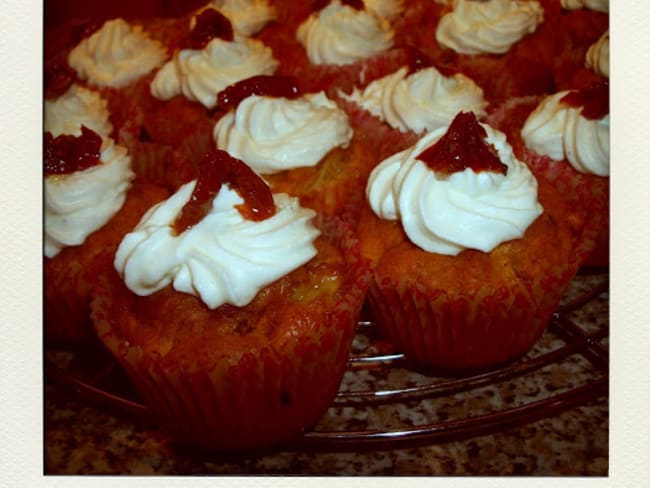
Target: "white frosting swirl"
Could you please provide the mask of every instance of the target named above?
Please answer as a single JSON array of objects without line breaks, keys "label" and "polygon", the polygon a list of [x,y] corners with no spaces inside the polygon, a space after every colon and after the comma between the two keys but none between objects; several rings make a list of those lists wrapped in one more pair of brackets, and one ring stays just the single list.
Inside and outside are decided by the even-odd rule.
[{"label": "white frosting swirl", "polygon": [[243,100],[235,111],[231,111],[220,119],[214,127],[214,136],[217,147],[244,161],[259,174],[271,174],[288,169],[315,165],[332,149],[338,146],[347,146],[353,134],[345,112],[341,109],[322,92],[315,94],[308,94],[296,99],[269,97],[252,95]]},{"label": "white frosting swirl", "polygon": [[374,213],[381,218],[391,220],[400,220],[407,236],[417,246],[429,252],[450,255],[455,255],[468,248],[489,252],[503,242],[523,236],[527,228],[544,211],[537,200],[537,183],[527,166],[515,158],[504,134],[482,124],[487,133],[487,142],[494,146],[500,159],[507,167],[507,174],[484,171],[476,173],[470,168],[450,174],[438,174],[417,158],[423,151],[437,142],[447,132],[445,127],[424,135],[413,147],[389,157],[372,171],[366,190],[367,198]]},{"label": "white frosting swirl", "polygon": [[390,19],[394,18],[403,11],[403,0],[364,0],[364,5],[367,10],[381,18]]},{"label": "white frosting swirl", "polygon": [[469,78],[460,73],[450,77],[446,77],[433,67],[420,70],[408,76],[408,68],[404,67],[394,73],[373,81],[363,90],[355,89],[351,95],[346,98],[353,101],[374,115],[385,121],[392,127],[404,132],[411,130],[419,134],[449,125],[459,111],[473,111],[479,118],[486,115],[487,102],[483,97],[483,90]]},{"label": "white frosting swirl", "polygon": [[[269,22],[276,19],[276,11],[274,6],[271,6],[267,0],[211,0],[203,7],[196,12],[197,15],[206,9],[212,8],[218,10],[231,21],[234,31],[244,36],[252,36],[261,30]],[[195,25],[195,17],[192,17],[190,25],[190,29]]]},{"label": "white frosting swirl", "polygon": [[452,12],[446,14],[440,19],[436,33],[436,39],[442,45],[462,54],[479,54],[483,53],[496,54],[506,53],[512,46],[526,35],[532,33],[543,20],[544,12],[538,1],[507,0],[491,0],[485,1],[457,0]]},{"label": "white frosting swirl", "polygon": [[610,147],[609,135],[610,127],[609,114],[598,120],[588,119],[582,116],[582,107],[574,108],[560,101],[569,91],[563,91],[545,98],[528,117],[521,131],[522,137],[527,147],[538,154],[547,156],[555,161],[567,160],[573,168],[580,172],[605,176],[609,175]]},{"label": "white frosting swirl", "polygon": [[151,208],[132,232],[125,236],[116,253],[114,264],[129,289],[141,296],[150,295],[171,283],[175,290],[199,297],[212,310],[226,303],[241,306],[248,304],[262,288],[309,261],[317,252],[313,242],[319,233],[310,223],[316,212],[299,206],[298,200],[285,194],[273,195],[277,210],[274,216],[259,222],[244,219],[234,206],[244,202],[237,192],[224,185],[212,203],[212,209],[199,223],[178,235],[174,231],[173,225],[182,208],[189,199],[197,180],[184,185],[169,199]]},{"label": "white frosting swirl", "polygon": [[584,8],[589,9],[596,11],[607,13],[609,12],[609,0],[561,0],[562,7],[568,10],[575,10]]},{"label": "white frosting swirl", "polygon": [[594,44],[590,46],[586,54],[585,62],[585,66],[600,75],[609,78],[609,60],[610,56],[609,49],[609,30],[607,30]]},{"label": "white frosting swirl", "polygon": [[371,57],[389,49],[393,46],[393,32],[387,20],[378,17],[367,11],[360,11],[343,4],[338,0],[333,0],[327,7],[311,15],[299,26],[296,36],[298,40],[305,48],[310,62],[317,65],[328,64],[344,65],[353,63],[359,60]]},{"label": "white frosting swirl", "polygon": [[100,156],[101,164],[69,174],[46,176],[44,186],[44,199],[45,203],[44,218],[44,252],[49,259],[55,256],[65,247],[81,245],[91,233],[101,228],[117,213],[124,203],[127,191],[134,176],[130,168],[130,160],[126,148],[114,144],[111,139],[104,138]]},{"label": "white frosting swirl", "polygon": [[256,75],[273,74],[279,63],[273,56],[272,50],[257,40],[235,35],[234,40],[230,42],[218,38],[212,39],[203,50],[184,49],[176,52],[173,58],[157,73],[150,86],[152,95],[160,100],[167,100],[182,94],[189,100],[199,102],[209,109],[216,105],[217,94],[229,85]]},{"label": "white frosting swirl", "polygon": [[64,134],[77,136],[81,135],[81,126],[83,125],[102,136],[109,137],[113,127],[109,119],[110,115],[107,105],[107,101],[102,98],[98,92],[85,88],[73,83],[64,94],[54,100],[45,100],[44,107],[44,132],[50,132],[55,137]]},{"label": "white frosting swirl", "polygon": [[166,50],[161,43],[148,37],[140,25],[130,26],[124,19],[118,18],[104,23],[100,29],[82,41],[69,53],[68,60],[69,65],[75,70],[80,78],[100,87],[122,87],[132,82],[163,64],[167,56]]}]

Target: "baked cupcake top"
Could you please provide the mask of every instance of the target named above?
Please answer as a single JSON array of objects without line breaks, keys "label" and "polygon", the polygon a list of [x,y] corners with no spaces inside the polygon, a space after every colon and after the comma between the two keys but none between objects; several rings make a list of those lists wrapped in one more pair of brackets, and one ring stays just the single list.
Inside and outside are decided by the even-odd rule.
[{"label": "baked cupcake top", "polygon": [[315,166],[331,150],[336,147],[347,147],[352,137],[353,131],[349,124],[346,113],[323,93],[300,94],[297,87],[293,91],[291,79],[279,77],[257,77],[241,83],[256,83],[258,93],[265,93],[263,85],[280,84],[285,86],[285,96],[271,96],[260,94],[253,94],[240,100],[236,107],[221,118],[214,127],[213,134],[217,147],[246,162],[257,174],[272,174],[292,168]]},{"label": "baked cupcake top", "polygon": [[166,50],[161,43],[150,38],[140,25],[131,25],[122,18],[105,21],[101,28],[82,40],[68,55],[68,63],[76,72],[80,79],[87,80],[89,84],[101,87],[112,87],[117,88],[130,84],[163,64],[167,56]]},{"label": "baked cupcake top", "polygon": [[260,41],[246,37],[234,32],[229,20],[216,10],[207,8],[197,18],[197,23],[190,32],[185,48],[180,49],[175,52],[172,60],[166,63],[156,74],[150,85],[152,95],[164,101],[183,94],[188,100],[199,102],[207,108],[214,108],[217,94],[231,84],[255,75],[274,73],[278,66],[278,62],[273,56],[272,50]]},{"label": "baked cupcake top", "polygon": [[326,7],[310,15],[297,29],[296,38],[305,49],[310,62],[315,65],[324,65],[328,64],[343,65],[351,64],[363,59],[369,58],[390,49],[393,45],[393,32],[388,21],[363,8],[363,2],[342,2],[338,0],[332,0]]},{"label": "baked cupcake top", "polygon": [[150,295],[170,284],[178,291],[200,297],[207,307],[214,309],[226,303],[241,306],[248,304],[262,288],[307,262],[316,255],[315,240],[320,232],[310,223],[316,212],[301,207],[296,199],[284,194],[273,194],[263,181],[241,161],[231,157],[223,151],[216,150],[208,154],[201,169],[202,174],[199,178],[184,185],[169,199],[151,208],[132,232],[124,237],[115,256],[115,267],[131,291],[141,296]]},{"label": "baked cupcake top", "polygon": [[381,219],[400,220],[406,234],[412,243],[428,252],[450,255],[455,255],[468,248],[488,252],[503,242],[522,237],[530,224],[544,211],[537,200],[537,182],[527,166],[516,158],[504,134],[478,122],[473,113],[459,113],[449,127],[440,128],[425,135],[412,147],[387,158],[374,169],[369,178],[366,193],[372,211]]},{"label": "baked cupcake top", "polygon": [[588,48],[586,55],[585,62],[586,67],[593,70],[597,74],[609,78],[609,29],[605,32],[604,32],[598,40]]},{"label": "baked cupcake top", "polygon": [[[244,36],[251,36],[263,29],[266,24],[277,18],[277,13],[275,7],[269,4],[268,0],[211,0],[201,8],[197,10],[196,16],[206,9],[215,9],[219,11],[230,20],[235,31]],[[189,28],[193,28],[196,21],[195,15],[193,16]]]},{"label": "baked cupcake top", "polygon": [[609,136],[610,128],[608,83],[604,82],[578,90],[566,90],[544,98],[528,117],[521,131],[521,135],[526,146],[535,153],[546,156],[555,161],[568,161],[574,169],[580,172],[602,176],[609,176],[610,154],[610,145]]},{"label": "baked cupcake top", "polygon": [[103,99],[99,93],[93,90],[85,88],[77,84],[72,84],[62,95],[53,100],[44,100],[44,131],[49,132],[55,137],[64,134],[79,136],[83,125],[102,136],[107,137],[112,133],[113,126],[109,119],[110,113],[107,107],[107,101]]},{"label": "baked cupcake top", "polygon": [[91,233],[103,227],[121,208],[126,198],[126,194],[134,175],[130,168],[130,158],[125,148],[114,143],[112,139],[102,136],[83,126],[79,136],[64,134],[54,137],[47,131],[45,136],[44,229],[44,253],[49,258],[55,257],[64,247],[81,245]]},{"label": "baked cupcake top", "polygon": [[575,10],[584,8],[596,11],[607,13],[609,12],[609,0],[561,0],[561,4],[563,8],[570,10]]},{"label": "baked cupcake top", "polygon": [[479,117],[485,116],[488,103],[483,96],[483,90],[469,78],[461,73],[445,76],[433,66],[411,72],[410,67],[406,66],[393,73],[372,82],[363,90],[355,89],[353,93],[345,98],[354,102],[392,127],[403,132],[412,131],[419,134],[447,126],[460,110],[472,111]]},{"label": "baked cupcake top", "polygon": [[462,54],[503,54],[509,51],[511,47],[525,36],[535,31],[537,27],[543,20],[544,13],[543,9],[537,1],[508,0],[489,0],[485,1],[465,0],[456,0],[452,11],[446,14],[440,19],[436,32],[436,38],[439,44]]}]

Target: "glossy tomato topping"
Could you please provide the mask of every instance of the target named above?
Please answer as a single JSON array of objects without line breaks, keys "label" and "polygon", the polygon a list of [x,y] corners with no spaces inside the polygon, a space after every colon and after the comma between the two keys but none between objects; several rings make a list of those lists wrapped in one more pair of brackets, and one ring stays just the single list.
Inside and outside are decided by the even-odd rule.
[{"label": "glossy tomato topping", "polygon": [[264,180],[242,161],[233,157],[223,150],[212,150],[205,155],[199,169],[199,176],[194,190],[190,199],[183,208],[174,225],[175,231],[179,234],[199,223],[209,212],[214,198],[220,190],[223,184],[227,184],[241,196],[244,202],[235,207],[245,219],[253,221],[262,221],[274,215],[276,210],[271,190]]},{"label": "glossy tomato topping", "polygon": [[187,37],[183,47],[196,50],[203,49],[212,39],[217,38],[230,42],[234,39],[233,29],[229,19],[216,9],[206,9],[196,16],[196,24]]},{"label": "glossy tomato topping", "polygon": [[258,75],[238,82],[229,86],[217,95],[217,105],[224,110],[228,110],[234,108],[244,99],[253,95],[277,97],[283,97],[292,99],[300,96],[301,92],[298,86],[298,82],[296,78],[291,76],[269,75]]},{"label": "glossy tomato topping", "polygon": [[581,114],[586,118],[592,120],[597,120],[606,116],[609,112],[609,84],[607,80],[587,86],[579,90],[575,90],[570,92],[561,99],[561,102],[566,104],[574,108],[582,108]]},{"label": "glossy tomato topping", "polygon": [[460,112],[454,119],[445,134],[432,146],[421,153],[417,158],[425,163],[430,168],[438,173],[449,174],[462,171],[469,168],[476,173],[487,171],[504,174],[507,170],[507,166],[501,162],[494,147],[485,140],[487,134],[485,130],[478,122],[473,112]]},{"label": "glossy tomato topping", "polygon": [[82,125],[80,136],[62,134],[54,138],[50,132],[45,132],[44,143],[44,170],[46,176],[55,175],[71,174],[77,171],[82,171],[90,167],[100,164],[100,154],[102,142],[102,138],[97,133]]}]

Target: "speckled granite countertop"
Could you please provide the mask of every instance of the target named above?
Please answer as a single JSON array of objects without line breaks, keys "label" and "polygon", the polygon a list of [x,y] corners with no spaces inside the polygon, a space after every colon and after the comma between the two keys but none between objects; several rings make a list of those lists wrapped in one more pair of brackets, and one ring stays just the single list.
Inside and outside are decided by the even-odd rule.
[{"label": "speckled granite countertop", "polygon": [[[566,352],[525,373],[504,377],[458,390],[448,388],[433,394],[410,396],[400,395],[390,402],[335,402],[314,431],[326,436],[341,432],[405,431],[485,416],[500,419],[496,427],[482,431],[487,424],[472,423],[464,436],[438,437],[429,433],[414,441],[365,444],[363,450],[335,443],[327,448],[313,442],[279,450],[236,457],[222,454],[192,451],[175,445],[143,416],[121,412],[84,394],[75,394],[66,384],[47,380],[45,387],[45,474],[68,474],[185,475],[200,474],[403,475],[564,475],[607,476],[609,468],[609,418],[607,389],[608,351],[608,298],[606,273],[577,277],[564,300],[565,310],[558,316],[580,326],[580,333],[565,330],[565,321],[556,320],[531,352],[516,364],[531,364],[562,351]],[[348,369],[340,390],[342,395],[363,391],[403,390],[465,379],[436,377],[413,370],[399,360]],[[387,352],[372,333],[361,330],[354,342],[352,358]],[[504,420],[509,413],[545,402],[550,402],[521,421],[510,423]],[[64,369],[72,363],[69,353],[47,351],[46,358]],[[575,306],[574,299],[598,287],[598,291],[585,302]],[[571,397],[579,389],[580,395]]]}]

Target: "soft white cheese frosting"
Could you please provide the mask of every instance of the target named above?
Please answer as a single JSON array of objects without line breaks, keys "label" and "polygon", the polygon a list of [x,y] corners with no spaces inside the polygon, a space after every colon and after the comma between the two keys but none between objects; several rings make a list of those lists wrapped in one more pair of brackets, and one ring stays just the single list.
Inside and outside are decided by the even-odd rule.
[{"label": "soft white cheese frosting", "polygon": [[259,174],[270,174],[289,169],[316,165],[332,149],[339,146],[347,146],[353,133],[345,113],[321,91],[315,94],[307,94],[295,99],[288,99],[283,97],[249,96],[240,103],[236,109],[223,116],[216,124],[214,130],[214,137],[217,147],[244,161]]},{"label": "soft white cheese frosting", "polygon": [[101,87],[121,87],[127,85],[150,72],[163,64],[167,56],[166,50],[161,43],[148,37],[140,25],[132,26],[123,19],[117,18],[104,23],[100,29],[80,42],[69,54],[68,63],[77,73],[80,78],[86,80],[91,84]]},{"label": "soft white cheese frosting", "polygon": [[446,14],[440,19],[436,33],[436,39],[443,46],[464,54],[502,54],[508,52],[511,47],[525,36],[535,31],[537,27],[543,20],[544,13],[543,9],[537,1],[515,0],[491,0],[485,1],[457,0],[454,5],[453,11]]},{"label": "soft white cheese frosting", "polygon": [[593,70],[596,73],[602,76],[609,78],[609,60],[610,56],[609,49],[609,30],[607,30],[596,42],[589,47],[586,54],[585,63],[586,67]]},{"label": "soft white cheese frosting", "polygon": [[213,201],[211,210],[199,223],[177,235],[173,225],[182,208],[190,198],[196,182],[195,180],[180,187],[178,191],[167,200],[151,208],[132,232],[124,237],[115,256],[114,264],[129,289],[141,296],[150,295],[171,283],[175,290],[199,297],[212,310],[226,303],[238,306],[249,304],[261,289],[312,259],[318,253],[313,243],[320,232],[311,224],[315,211],[300,207],[297,199],[284,194],[274,194],[276,213],[268,219],[258,222],[245,219],[235,207],[244,201],[228,184],[223,186]]},{"label": "soft white cheese frosting", "polygon": [[423,151],[437,142],[446,132],[446,127],[427,133],[413,146],[386,159],[375,168],[371,174],[366,189],[367,198],[374,213],[382,219],[400,220],[406,234],[413,244],[429,252],[454,256],[465,249],[474,249],[489,252],[503,242],[522,237],[530,224],[544,211],[537,200],[537,182],[527,166],[515,158],[504,134],[482,123],[487,133],[486,141],[494,146],[502,163],[507,166],[506,174],[484,171],[476,173],[470,168],[450,174],[439,174],[417,158]]},{"label": "soft white cheese frosting", "polygon": [[108,137],[113,129],[107,103],[98,92],[80,86],[76,84],[72,84],[65,93],[54,100],[45,100],[44,107],[44,132],[49,132],[55,137],[64,134],[77,136],[81,135],[81,126],[84,125],[101,136]]},{"label": "soft white cheese frosting", "polygon": [[130,168],[130,158],[125,147],[114,144],[111,139],[103,138],[99,164],[86,169],[69,174],[46,176],[44,184],[44,253],[49,259],[55,256],[65,247],[81,245],[91,233],[101,228],[117,213],[124,203],[127,191],[134,176]]},{"label": "soft white cheese frosting", "polygon": [[561,0],[561,4],[563,8],[570,10],[575,10],[584,8],[596,11],[607,13],[609,12],[609,0]]},{"label": "soft white cheese frosting", "polygon": [[364,0],[364,5],[366,9],[379,17],[384,18],[389,20],[394,18],[402,12],[404,0]]},{"label": "soft white cheese frosting", "polygon": [[374,56],[389,49],[393,46],[393,32],[387,20],[379,17],[365,10],[360,11],[343,4],[338,0],[333,0],[327,7],[309,16],[299,27],[296,34],[297,39],[303,46],[311,63],[317,65],[328,64],[345,65]]},{"label": "soft white cheese frosting", "polygon": [[433,67],[424,68],[408,76],[408,67],[403,67],[394,73],[373,81],[363,90],[355,89],[351,95],[345,97],[386,122],[392,127],[404,132],[411,130],[419,134],[449,125],[459,111],[473,111],[478,118],[485,116],[488,102],[484,99],[482,89],[469,78],[459,73],[447,78]]},{"label": "soft white cheese frosting", "polygon": [[547,156],[555,161],[567,160],[573,168],[580,172],[605,176],[609,175],[610,145],[609,137],[610,127],[609,114],[600,119],[594,120],[585,118],[582,114],[582,107],[573,107],[561,102],[562,98],[570,92],[568,90],[546,97],[528,117],[521,131],[522,138],[527,147],[538,154]]},{"label": "soft white cheese frosting", "polygon": [[244,37],[236,34],[232,42],[217,38],[212,39],[202,50],[182,49],[175,53],[173,58],[160,69],[151,83],[151,94],[161,100],[167,100],[182,94],[189,100],[199,102],[207,108],[213,108],[216,104],[218,93],[231,84],[256,75],[265,74],[269,75],[274,73],[278,65],[271,49],[258,40]]},{"label": "soft white cheese frosting", "polygon": [[[218,10],[229,19],[233,27],[234,31],[244,36],[251,36],[262,30],[265,25],[276,18],[276,9],[266,0],[211,0],[203,7],[196,12],[197,15],[204,10],[211,8]],[[193,28],[195,19],[196,18],[192,17],[190,27]]]}]

